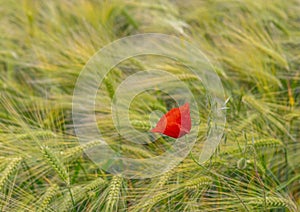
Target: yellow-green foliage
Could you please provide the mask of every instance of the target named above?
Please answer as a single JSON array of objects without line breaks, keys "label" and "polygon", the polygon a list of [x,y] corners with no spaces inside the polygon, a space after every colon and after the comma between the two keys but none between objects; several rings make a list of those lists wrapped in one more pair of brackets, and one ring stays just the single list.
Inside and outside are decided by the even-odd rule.
[{"label": "yellow-green foliage", "polygon": [[[0,0],[0,211],[276,211],[299,211],[300,197],[300,142],[300,19],[300,0],[187,0],[181,1],[159,0],[148,1],[136,0],[84,0],[72,1]],[[73,129],[72,108],[73,90],[80,72],[92,55],[109,43],[125,36],[148,32],[166,33],[190,42],[205,53],[222,81],[227,101],[223,108],[226,113],[227,122],[221,142],[214,155],[202,165],[197,163],[210,122],[209,92],[198,78],[175,60],[157,55],[141,55],[127,59],[114,67],[99,87],[95,104],[96,122],[103,138],[113,149],[130,158],[144,160],[162,155],[175,141],[164,136],[152,143],[140,144],[131,142],[118,133],[112,118],[112,106],[117,100],[113,98],[121,83],[132,74],[148,69],[163,70],[173,74],[187,86],[193,94],[198,105],[200,120],[199,135],[190,155],[170,170],[150,179],[127,179],[120,175],[113,175],[95,164],[85,152],[102,146],[100,138],[93,139],[81,146]],[[171,98],[157,88],[137,94],[130,105],[129,118],[133,128],[151,138],[150,130],[153,124],[149,117],[158,111],[165,113],[175,105]],[[158,84],[164,84],[167,79],[157,79]],[[195,67],[196,71],[200,71],[201,67]]]}]

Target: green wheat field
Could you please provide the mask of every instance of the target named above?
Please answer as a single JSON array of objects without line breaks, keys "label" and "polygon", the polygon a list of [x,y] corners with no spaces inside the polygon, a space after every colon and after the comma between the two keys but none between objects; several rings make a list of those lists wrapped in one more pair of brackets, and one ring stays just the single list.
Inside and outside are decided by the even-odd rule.
[{"label": "green wheat field", "polygon": [[[53,0],[49,1],[27,0],[0,0],[0,211],[102,211],[107,212],[172,211],[300,211],[300,0],[295,0],[131,0]],[[72,124],[72,97],[77,78],[87,62],[99,49],[118,39],[141,33],[161,33],[174,36],[192,43],[202,50],[214,67],[223,84],[226,102],[226,124],[220,144],[210,159],[204,163],[196,162],[204,141],[210,129],[210,107],[204,94],[206,90],[193,74],[187,74],[179,64],[153,56],[138,57],[124,61],[113,68],[99,88],[96,107],[97,123],[105,139],[113,149],[121,148],[122,154],[137,159],[149,158],[162,154],[172,145],[173,140],[164,136],[155,142],[140,146],[118,137],[111,115],[110,104],[117,88],[125,78],[142,69],[159,68],[178,76],[188,87],[194,95],[198,104],[200,120],[197,140],[190,154],[172,169],[159,176],[145,179],[128,179],[119,175],[114,175],[102,169],[87,157],[85,151],[98,145],[97,141],[80,146]],[[154,90],[139,94],[133,101],[129,111],[131,123],[139,132],[148,133],[152,126],[148,120],[152,111],[159,110],[165,113],[176,105],[167,94]]]}]

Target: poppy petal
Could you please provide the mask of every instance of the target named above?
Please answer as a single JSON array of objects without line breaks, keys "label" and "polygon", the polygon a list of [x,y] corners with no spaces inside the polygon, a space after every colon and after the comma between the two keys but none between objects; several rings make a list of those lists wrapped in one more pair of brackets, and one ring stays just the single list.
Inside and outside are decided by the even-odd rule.
[{"label": "poppy petal", "polygon": [[189,133],[191,129],[191,124],[190,111],[189,104],[187,103],[177,108],[174,108],[169,111],[164,115],[161,118],[158,122],[155,128],[154,128],[150,131],[156,133],[161,133],[168,136],[175,138],[178,138],[183,136],[184,135]]}]

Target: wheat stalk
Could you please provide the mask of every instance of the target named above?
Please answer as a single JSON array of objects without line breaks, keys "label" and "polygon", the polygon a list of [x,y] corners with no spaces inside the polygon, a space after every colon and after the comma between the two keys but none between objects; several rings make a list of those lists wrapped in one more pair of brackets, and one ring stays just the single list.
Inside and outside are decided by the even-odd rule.
[{"label": "wheat stalk", "polygon": [[63,158],[63,161],[66,163],[70,163],[75,160],[79,158],[82,154],[85,151],[98,145],[102,143],[99,141],[92,141],[90,142],[85,144],[70,148],[65,151],[60,152]]},{"label": "wheat stalk", "polygon": [[42,152],[44,157],[49,165],[53,168],[63,181],[68,185],[69,185],[70,181],[68,173],[66,169],[55,153],[48,147],[46,146],[42,146],[41,149]]},{"label": "wheat stalk", "polygon": [[12,158],[14,159],[9,159],[11,160],[10,162],[1,174],[0,183],[0,192],[2,189],[5,185],[5,184],[12,175],[17,168],[20,163],[21,163],[22,159],[23,158]]},{"label": "wheat stalk", "polygon": [[260,206],[264,206],[268,208],[268,209],[273,208],[281,208],[283,207],[291,210],[296,211],[296,207],[294,203],[293,203],[289,200],[284,198],[276,197],[267,197],[265,198],[253,198],[253,200],[250,200],[249,203],[251,205],[253,205],[260,208]]},{"label": "wheat stalk", "polygon": [[[107,183],[106,181],[99,177],[97,179],[84,185],[73,188],[72,191],[75,203],[77,203],[84,199],[86,199],[89,197],[88,192],[93,191],[97,189],[101,190]],[[73,203],[71,198],[69,195],[68,198],[65,199],[60,208],[61,211],[69,211],[72,207]]]},{"label": "wheat stalk", "polygon": [[157,187],[162,188],[168,180],[175,172],[175,171],[176,170],[172,169],[170,170],[165,173],[159,178],[159,182],[157,183]]},{"label": "wheat stalk", "polygon": [[114,86],[110,78],[106,76],[103,81],[105,85],[109,95],[110,99],[112,100],[114,96],[115,90],[114,91]]},{"label": "wheat stalk", "polygon": [[106,201],[106,211],[116,211],[118,206],[118,202],[120,197],[120,193],[123,180],[123,179],[121,176],[115,175],[112,179],[108,188],[108,195]]},{"label": "wheat stalk", "polygon": [[268,139],[264,139],[254,140],[254,147],[257,148],[267,148],[274,147],[272,148],[279,147],[283,147],[283,143],[280,140],[271,138],[266,138]]},{"label": "wheat stalk", "polygon": [[56,184],[52,184],[46,191],[44,195],[40,198],[41,204],[40,202],[38,209],[37,207],[37,212],[41,212],[46,211],[47,207],[48,209],[49,204],[54,197],[57,193],[59,189],[59,186]]},{"label": "wheat stalk", "polygon": [[132,120],[131,122],[132,126],[133,126],[138,129],[145,131],[149,131],[151,127],[151,124],[150,126],[149,122],[137,120]]},{"label": "wheat stalk", "polygon": [[213,181],[212,178],[208,177],[200,177],[190,180],[187,181],[182,184],[182,187],[190,189],[198,189],[203,186],[208,186],[212,185]]}]

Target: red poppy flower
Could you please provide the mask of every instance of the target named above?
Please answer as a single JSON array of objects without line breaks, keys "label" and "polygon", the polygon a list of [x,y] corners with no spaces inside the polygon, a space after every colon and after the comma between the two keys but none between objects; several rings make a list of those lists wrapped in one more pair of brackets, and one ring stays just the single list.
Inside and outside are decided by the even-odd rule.
[{"label": "red poppy flower", "polygon": [[161,117],[161,118],[158,122],[155,128],[154,128],[150,131],[156,133],[161,133],[168,136],[175,138],[178,138],[183,136],[184,135],[189,133],[191,129],[191,124],[190,111],[189,104],[187,103],[178,108],[174,108],[172,109]]}]

